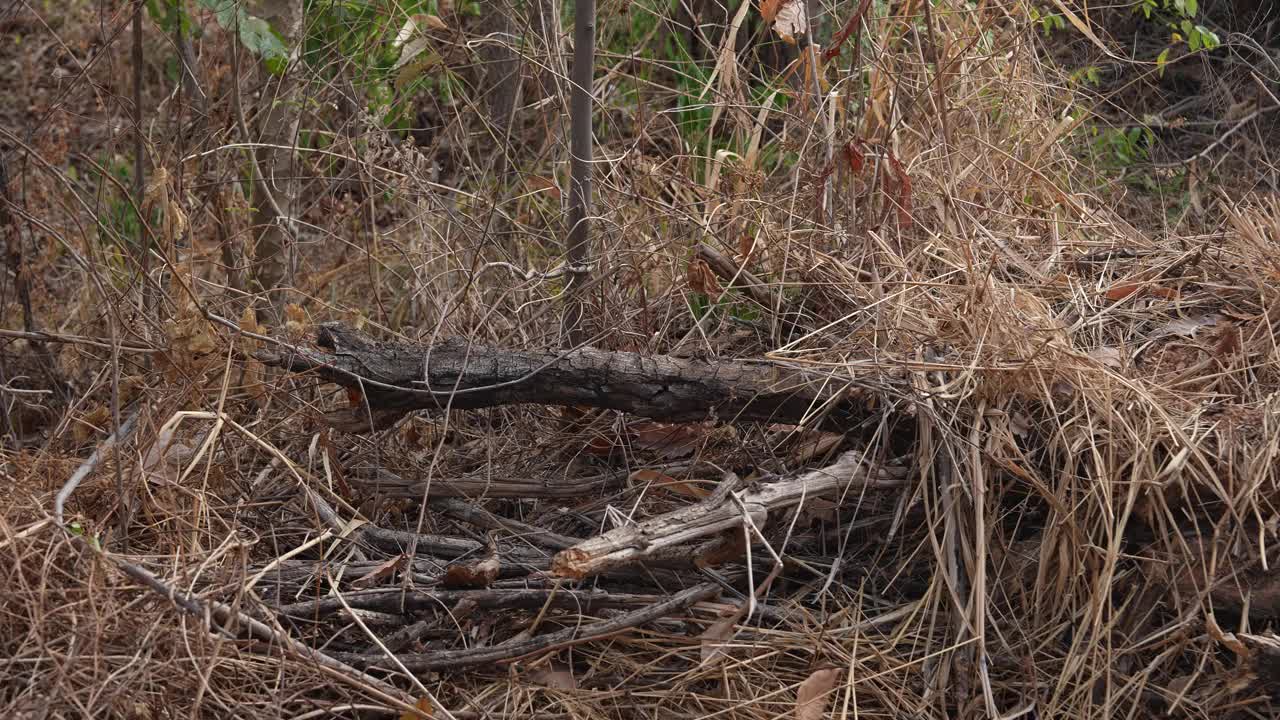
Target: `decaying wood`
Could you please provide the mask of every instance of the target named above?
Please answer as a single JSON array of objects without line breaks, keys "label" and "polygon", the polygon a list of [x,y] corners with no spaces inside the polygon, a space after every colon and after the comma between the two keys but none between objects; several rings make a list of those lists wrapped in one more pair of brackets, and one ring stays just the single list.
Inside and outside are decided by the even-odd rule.
[{"label": "decaying wood", "polygon": [[429,484],[423,480],[412,480],[380,468],[357,469],[353,481],[377,493],[378,497],[420,500],[425,496],[432,498],[575,498],[594,492],[610,490],[621,486],[629,475],[629,469],[578,478],[495,477],[493,473],[485,473],[432,479]]},{"label": "decaying wood", "polygon": [[[623,485],[633,470],[626,468],[580,477],[555,476],[539,477],[502,476],[486,471],[468,475],[434,478],[430,482],[402,477],[385,469],[365,466],[353,468],[353,481],[373,491],[380,497],[420,500],[424,497],[437,498],[579,498],[596,492],[615,490]],[[711,467],[708,463],[676,462],[649,466],[652,470],[675,477],[682,477]]]},{"label": "decaying wood", "polygon": [[353,609],[403,615],[446,609],[461,604],[488,610],[517,609],[563,609],[593,612],[603,608],[646,607],[665,599],[658,595],[609,592],[592,589],[575,590],[566,588],[499,588],[464,590],[420,589],[409,591],[396,587],[391,588],[345,592],[341,599],[331,596],[280,606],[274,611],[281,616],[303,619],[318,619],[349,607]]},{"label": "decaying wood", "polygon": [[865,486],[890,487],[901,484],[901,477],[885,470],[871,477],[861,451],[848,451],[831,466],[730,496],[732,492],[718,492],[698,503],[631,525],[621,527],[578,544],[557,554],[552,563],[552,573],[563,577],[582,578],[660,555],[675,547],[733,528],[741,527],[747,514],[759,528],[768,512],[793,506],[831,492]]},{"label": "decaying wood", "polygon": [[[720,588],[715,583],[706,583],[691,587],[662,600],[609,619],[581,626],[577,626],[527,639],[517,639],[493,646],[455,650],[444,650],[430,653],[397,655],[398,662],[411,672],[422,672],[512,661],[534,654],[598,640],[661,618],[684,609],[697,602],[714,596]],[[385,662],[385,656],[342,653],[332,653],[332,656],[359,668],[367,668]]]},{"label": "decaying wood", "polygon": [[[480,556],[485,550],[484,544],[476,541],[437,535],[421,534],[387,529],[366,525],[360,529],[360,538],[388,553],[397,554],[405,552],[411,547],[416,547],[418,555],[427,555],[450,560],[468,556]],[[545,569],[547,565],[546,553],[523,545],[517,546],[508,544],[499,551],[501,568],[499,573],[504,576],[526,574],[532,570]]]},{"label": "decaying wood", "polygon": [[767,285],[751,272],[708,244],[699,244],[695,249],[696,257],[703,260],[714,273],[728,284],[725,289],[734,289],[744,291],[753,301],[766,308],[773,308],[774,301]]},{"label": "decaying wood", "polygon": [[377,342],[337,323],[319,327],[316,348],[294,347],[284,352],[263,352],[257,357],[265,363],[298,372],[313,372],[325,379],[358,391],[366,401],[329,418],[335,425],[353,431],[384,427],[405,412],[420,409],[470,409],[527,403],[611,409],[666,421],[701,421],[707,419],[801,423],[816,416],[823,428],[844,433],[873,416],[862,400],[864,383],[767,362],[713,361],[582,348],[569,351],[523,351],[496,349],[455,339],[428,346]]},{"label": "decaying wood", "polygon": [[498,516],[479,506],[452,498],[444,498],[432,502],[432,507],[458,519],[487,529],[502,530],[515,535],[530,544],[554,550],[563,550],[576,544],[582,540],[561,535],[554,532],[512,519]]}]

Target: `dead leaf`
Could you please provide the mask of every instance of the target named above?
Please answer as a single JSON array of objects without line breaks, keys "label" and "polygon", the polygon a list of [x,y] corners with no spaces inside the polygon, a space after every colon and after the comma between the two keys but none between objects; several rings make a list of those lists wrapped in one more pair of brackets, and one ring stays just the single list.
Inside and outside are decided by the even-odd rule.
[{"label": "dead leaf", "polygon": [[902,164],[891,151],[888,155],[889,163],[896,176],[898,185],[896,197],[896,202],[899,225],[904,228],[910,228],[913,222],[912,213],[912,180]]},{"label": "dead leaf", "polygon": [[554,179],[543,176],[534,175],[526,178],[526,183],[533,193],[547,192],[556,202],[560,201],[562,197],[562,193],[558,184]]},{"label": "dead leaf", "polygon": [[299,341],[306,337],[308,333],[309,325],[306,312],[298,304],[290,303],[285,306],[285,334],[292,340]]},{"label": "dead leaf", "polygon": [[690,287],[693,291],[707,296],[713,302],[718,301],[723,292],[718,279],[705,261],[698,259],[694,259],[687,268],[687,280]]},{"label": "dead leaf", "polygon": [[400,720],[430,720],[433,716],[434,707],[428,698],[422,697],[417,700],[415,704],[416,710],[406,710],[401,713]]},{"label": "dead leaf", "polygon": [[111,421],[111,414],[109,408],[104,405],[98,405],[92,410],[81,416],[72,426],[72,436],[77,444],[81,444],[103,432],[109,425]]},{"label": "dead leaf", "polygon": [[1105,298],[1112,301],[1117,301],[1125,299],[1139,291],[1143,285],[1138,283],[1124,282],[1113,286],[1104,293]]},{"label": "dead leaf", "polygon": [[696,548],[694,552],[694,565],[701,569],[710,568],[732,562],[741,562],[746,554],[747,546],[745,533],[738,526],[723,531],[719,537]]},{"label": "dead leaf", "polygon": [[846,160],[852,173],[856,175],[861,174],[865,164],[865,152],[863,151],[864,143],[855,139],[854,141],[847,143],[843,146],[843,152]]},{"label": "dead leaf", "polygon": [[701,658],[703,666],[718,662],[726,652],[728,643],[735,634],[735,628],[742,615],[742,610],[737,610],[730,615],[714,622],[699,636],[701,647]]},{"label": "dead leaf", "polygon": [[838,668],[828,668],[815,671],[801,684],[797,692],[795,715],[796,720],[820,720],[825,717],[826,711],[831,699],[831,691],[837,686],[843,671]]},{"label": "dead leaf", "polygon": [[668,492],[698,499],[709,496],[711,491],[692,483],[684,482],[655,470],[649,469],[643,469],[633,472],[628,478],[628,484],[633,486],[639,484],[651,484]]},{"label": "dead leaf", "polygon": [[372,587],[385,578],[393,577],[396,571],[408,565],[408,555],[400,554],[382,563],[365,575],[352,582],[352,586],[361,588]]},{"label": "dead leaf", "polygon": [[1112,301],[1119,301],[1131,297],[1140,297],[1145,294],[1172,300],[1178,297],[1178,291],[1145,282],[1123,281],[1113,286],[1103,294],[1106,299]]},{"label": "dead leaf", "polygon": [[1224,323],[1220,328],[1218,332],[1218,339],[1215,344],[1214,351],[1217,357],[1224,358],[1239,353],[1242,346],[1240,328],[1233,324],[1229,323]]},{"label": "dead leaf", "polygon": [[785,42],[792,45],[798,44],[796,38],[807,34],[808,26],[806,3],[802,0],[783,0],[783,4],[776,11],[773,21],[773,31]]},{"label": "dead leaf", "polygon": [[686,423],[663,423],[648,421],[636,421],[628,423],[627,428],[634,448],[659,452],[665,459],[676,459],[690,455],[703,443],[710,428],[706,424]]},{"label": "dead leaf", "polygon": [[1208,314],[1198,316],[1174,318],[1164,324],[1156,333],[1156,337],[1168,335],[1177,335],[1190,338],[1195,336],[1202,327],[1217,325],[1222,318],[1219,314]]},{"label": "dead leaf", "polygon": [[444,576],[441,581],[443,587],[452,589],[465,588],[484,588],[492,584],[497,578],[500,568],[496,539],[491,535],[488,540],[486,556],[482,559],[470,562],[450,564],[446,569]]},{"label": "dead leaf", "polygon": [[608,437],[600,434],[596,434],[591,437],[583,451],[589,454],[600,457],[606,457],[612,454],[619,446]]},{"label": "dead leaf", "polygon": [[845,435],[841,434],[821,431],[813,431],[805,435],[791,454],[792,458],[799,463],[807,463],[814,459],[826,456],[838,447],[845,440]]},{"label": "dead leaf", "polygon": [[400,48],[412,39],[416,34],[430,30],[448,30],[448,25],[436,15],[426,14],[416,14],[409,17],[398,32],[391,44],[393,48]]},{"label": "dead leaf", "polygon": [[1123,354],[1120,348],[1112,346],[1103,346],[1091,350],[1087,353],[1088,357],[1105,366],[1116,368],[1121,368],[1124,364]]},{"label": "dead leaf", "polygon": [[529,675],[529,679],[536,684],[559,690],[576,690],[578,686],[571,668],[563,663],[553,662],[546,666],[539,668]]}]

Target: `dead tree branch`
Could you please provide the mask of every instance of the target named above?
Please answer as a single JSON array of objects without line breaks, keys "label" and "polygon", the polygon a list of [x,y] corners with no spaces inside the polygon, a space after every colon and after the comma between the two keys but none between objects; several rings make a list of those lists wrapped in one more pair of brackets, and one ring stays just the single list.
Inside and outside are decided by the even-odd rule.
[{"label": "dead tree branch", "polygon": [[621,527],[578,544],[557,554],[552,563],[552,574],[578,579],[641,561],[697,539],[742,526],[748,516],[757,527],[762,525],[769,512],[793,506],[834,491],[866,486],[896,487],[903,479],[885,470],[872,477],[868,477],[868,466],[859,450],[843,454],[833,465],[789,479],[765,485],[737,495],[737,502],[730,501],[730,492],[717,492],[701,502],[631,525]]},{"label": "dead tree branch", "polygon": [[336,323],[320,326],[317,349],[293,347],[283,352],[260,352],[261,361],[297,372],[313,372],[327,380],[358,391],[364,401],[346,411],[330,414],[330,423],[352,432],[370,430],[370,416],[375,427],[385,427],[406,412],[421,409],[470,409],[527,403],[604,408],[667,421],[686,422],[716,418],[728,421],[759,421],[801,424],[812,419],[826,429],[845,433],[876,415],[862,400],[873,380],[850,380],[764,362],[721,361],[605,351],[587,348],[565,351],[524,351],[497,349],[455,340],[428,346],[377,342]]}]

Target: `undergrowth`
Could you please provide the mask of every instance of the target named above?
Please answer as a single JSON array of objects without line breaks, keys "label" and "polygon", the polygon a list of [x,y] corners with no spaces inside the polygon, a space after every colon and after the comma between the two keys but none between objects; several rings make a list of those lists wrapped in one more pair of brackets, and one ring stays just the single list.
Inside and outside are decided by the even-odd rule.
[{"label": "undergrowth", "polygon": [[[833,434],[781,425],[709,423],[680,430],[684,448],[635,441],[637,419],[610,412],[526,406],[424,413],[378,433],[343,434],[324,419],[349,396],[313,378],[265,367],[254,352],[313,341],[317,324],[338,321],[381,339],[431,343],[450,336],[505,349],[561,348],[567,163],[567,36],[548,44],[541,27],[570,22],[572,6],[517,5],[509,26],[487,4],[310,2],[304,49],[278,66],[251,52],[210,12],[190,3],[186,28],[148,16],[142,39],[144,194],[135,191],[130,11],[121,4],[25,4],[2,12],[7,254],[0,353],[4,443],[0,509],[0,701],[7,717],[372,717],[623,717],[1156,717],[1274,717],[1280,584],[1274,572],[1280,442],[1279,204],[1262,179],[1238,170],[1219,187],[1199,167],[1239,152],[1269,167],[1261,125],[1220,142],[1194,164],[1163,168],[1168,137],[1150,122],[1119,123],[1045,38],[1075,27],[1044,23],[1048,4],[940,2],[877,3],[818,78],[793,62],[805,52],[776,38],[754,5],[731,34],[738,5],[602,2],[596,75],[595,253],[584,323],[598,349],[721,360],[763,360],[808,371],[877,409],[876,421]],[[783,568],[755,615],[732,615],[767,570],[739,557],[716,570],[727,589],[659,622],[501,665],[405,674],[392,664],[353,679],[296,649],[344,652],[423,618],[350,610],[338,624],[285,622],[272,608],[368,583],[429,585],[438,572],[345,540],[363,525],[484,540],[425,496],[460,495],[498,515],[579,538],[692,503],[728,469],[756,481],[819,467],[849,449],[905,478],[902,484],[770,516],[754,559],[778,553]],[[281,76],[298,82],[296,256],[285,290],[254,288],[255,144]],[[424,639],[420,651],[492,645],[615,611],[454,611],[448,633]],[[517,49],[520,99],[506,129],[493,121],[494,45]],[[649,568],[572,587],[665,595],[679,590]],[[762,297],[705,270],[696,246],[710,245],[760,281]],[[1103,33],[1117,75],[1156,82],[1182,60],[1134,62]],[[828,42],[862,3],[824,5],[814,34]],[[393,41],[407,19],[418,19],[417,64],[406,74]],[[275,640],[228,631],[217,608],[265,623]],[[57,522],[54,498],[79,468],[89,468]],[[176,69],[181,35],[196,62],[191,83]],[[179,592],[207,605],[202,616],[174,604]],[[824,711],[797,701],[822,684]],[[167,595],[125,565],[149,571]],[[551,586],[538,574],[508,582]],[[267,18],[270,1],[244,10]]]}]

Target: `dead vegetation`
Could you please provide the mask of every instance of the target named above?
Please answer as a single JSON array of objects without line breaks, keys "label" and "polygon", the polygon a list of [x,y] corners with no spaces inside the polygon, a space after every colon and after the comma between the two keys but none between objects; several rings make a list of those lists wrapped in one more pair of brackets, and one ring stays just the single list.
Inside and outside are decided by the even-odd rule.
[{"label": "dead vegetation", "polygon": [[[416,41],[417,60],[360,62],[340,27],[289,64],[302,129],[281,153],[271,97],[282,85],[203,11],[188,36],[147,19],[135,57],[132,8],[107,4],[17,5],[0,13],[12,41],[2,49],[6,261],[0,353],[4,479],[0,484],[0,699],[6,717],[801,718],[840,717],[1274,717],[1278,703],[1280,472],[1280,201],[1238,176],[1224,188],[1185,185],[1174,223],[1162,204],[1145,217],[1081,151],[1075,86],[1045,61],[1022,4],[907,2],[826,7],[820,38],[860,24],[820,73],[784,65],[801,53],[770,40],[756,8],[701,8],[716,21],[698,26],[673,6],[602,2],[595,84],[594,241],[589,274],[566,258],[568,43],[544,43],[559,4],[520,6],[506,25],[444,6]],[[368,109],[378,62],[415,111],[405,131]],[[516,46],[521,83],[513,116],[495,116],[493,68],[512,64],[491,42]],[[577,281],[587,350],[567,348],[562,315],[567,276]],[[139,68],[145,178],[136,178],[131,76]],[[683,37],[698,51],[679,61],[623,48],[636,33],[637,49]],[[259,288],[263,221],[285,254]],[[272,191],[288,192],[294,220],[265,211]],[[691,383],[678,412],[660,413],[677,382]],[[400,22],[367,42],[372,57],[394,38]]]}]

